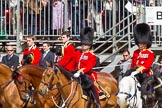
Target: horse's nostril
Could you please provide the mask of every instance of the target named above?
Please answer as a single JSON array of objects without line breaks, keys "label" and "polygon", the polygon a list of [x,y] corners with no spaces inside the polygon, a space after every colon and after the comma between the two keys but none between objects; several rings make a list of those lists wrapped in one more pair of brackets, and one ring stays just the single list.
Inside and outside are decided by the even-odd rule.
[{"label": "horse's nostril", "polygon": [[38,92],[42,95],[45,95],[46,91],[47,90],[41,90]]},{"label": "horse's nostril", "polygon": [[29,97],[30,98],[28,93],[26,93],[22,98],[22,99],[24,102],[28,101]]}]

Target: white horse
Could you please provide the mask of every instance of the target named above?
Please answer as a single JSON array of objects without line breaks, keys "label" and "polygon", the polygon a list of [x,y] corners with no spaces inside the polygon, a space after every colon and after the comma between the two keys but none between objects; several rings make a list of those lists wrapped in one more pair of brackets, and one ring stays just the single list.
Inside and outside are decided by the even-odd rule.
[{"label": "white horse", "polygon": [[136,78],[131,76],[127,76],[123,78],[119,83],[119,91],[117,95],[118,99],[117,101],[119,106],[121,107],[119,108],[142,108],[142,105],[141,92],[138,88],[141,87],[139,83],[136,79]]}]

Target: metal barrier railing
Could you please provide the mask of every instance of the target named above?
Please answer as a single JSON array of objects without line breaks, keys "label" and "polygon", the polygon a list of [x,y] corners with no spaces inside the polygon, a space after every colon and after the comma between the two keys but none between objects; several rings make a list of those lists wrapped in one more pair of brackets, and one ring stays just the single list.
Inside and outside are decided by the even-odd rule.
[{"label": "metal barrier railing", "polygon": [[[38,37],[38,41],[49,41],[49,39],[52,44],[52,41],[57,42],[57,37],[65,30],[71,30],[71,36],[76,39],[77,43],[79,40],[79,35],[82,28],[86,26],[90,26],[94,28],[96,32],[95,43],[100,43],[101,39],[103,41],[102,44],[97,47],[94,51],[96,51],[108,43],[112,42],[111,48],[107,48],[101,51],[100,55],[104,53],[108,50],[113,49],[112,53],[118,52],[120,48],[116,48],[116,42],[120,42],[117,40],[125,40],[126,43],[129,43],[124,47],[131,47],[131,39],[130,35],[132,34],[134,25],[140,21],[144,16],[140,15],[142,13],[138,12],[134,13],[130,13],[125,7],[128,1],[126,0],[45,0],[42,3],[41,0],[1,0],[0,3],[0,42],[6,41],[7,42],[10,40],[15,40],[17,52],[21,52],[21,43],[24,42],[23,37],[28,35],[32,34]],[[152,26],[154,37],[155,35],[154,42],[160,45],[161,41],[160,39],[162,34],[161,30],[161,26]],[[128,0],[138,9],[142,6],[150,6],[151,3],[146,2],[134,2],[134,0]],[[162,3],[155,3],[160,5]]]}]

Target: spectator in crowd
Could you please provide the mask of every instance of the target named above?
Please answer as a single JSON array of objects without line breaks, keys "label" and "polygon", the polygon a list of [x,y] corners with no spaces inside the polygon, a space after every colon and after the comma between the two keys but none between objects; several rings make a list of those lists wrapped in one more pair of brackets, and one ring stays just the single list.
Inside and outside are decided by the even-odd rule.
[{"label": "spectator in crowd", "polygon": [[72,32],[74,35],[78,35],[80,31],[81,27],[82,29],[84,24],[84,19],[85,15],[84,14],[86,13],[83,12],[86,7],[87,3],[87,1],[85,0],[72,0]]},{"label": "spectator in crowd", "polygon": [[103,35],[101,34],[105,33],[103,31],[102,16],[101,14],[102,8],[102,0],[92,0],[90,1],[89,10],[88,16],[89,20],[88,18],[89,25],[90,27],[94,27],[92,26],[93,24],[93,19],[94,19],[96,26],[96,30],[97,34]]},{"label": "spectator in crowd", "polygon": [[151,76],[153,74],[151,70],[150,69],[154,61],[154,52],[148,49],[151,47],[152,43],[152,35],[149,25],[145,23],[140,23],[138,24],[134,27],[134,38],[135,42],[138,47],[138,49],[134,51],[133,58],[132,56],[131,70],[132,68],[131,76],[133,76],[137,75],[139,78],[139,82],[142,83],[145,78]]},{"label": "spectator in crowd", "polygon": [[77,0],[72,0],[72,33],[74,34],[78,34],[79,32],[79,1]]},{"label": "spectator in crowd", "polygon": [[37,20],[38,16],[40,13],[42,9],[41,5],[42,7],[43,5],[42,6],[41,4],[43,0],[39,1],[41,0],[24,0],[24,7],[26,8],[24,13],[25,13],[24,23],[25,23],[27,33],[30,35],[33,34],[31,35],[36,35],[37,33],[38,28],[37,27]]},{"label": "spectator in crowd", "polygon": [[[120,70],[118,78],[118,83],[123,77],[123,76],[126,72],[126,71],[130,69],[131,62],[131,58],[130,53],[128,49],[124,49],[123,54],[122,52],[123,58],[123,59],[118,62],[118,65],[120,65]],[[118,69],[117,66],[116,69]]]},{"label": "spectator in crowd", "polygon": [[27,59],[23,59],[28,55],[30,55],[30,58],[33,60],[29,61],[29,65],[30,64],[38,66],[42,55],[41,56],[41,52],[39,48],[35,45],[36,37],[32,35],[30,35],[26,37],[27,46],[28,47],[24,49],[23,56],[22,64],[25,65],[23,64],[28,64],[28,62],[24,60],[28,60]]},{"label": "spectator in crowd", "polygon": [[[109,30],[112,26],[112,21],[113,23],[112,18],[113,18],[112,15],[113,14],[112,11],[113,7],[112,2],[112,0],[106,0],[103,2],[104,14],[104,19],[103,17],[104,21],[103,19],[104,25],[105,30],[104,28],[104,30],[105,32]],[[111,35],[113,34],[110,32],[106,34]]]},{"label": "spectator in crowd", "polygon": [[158,70],[154,70],[159,72],[162,73],[162,60],[161,58],[158,65],[159,66],[155,68]]},{"label": "spectator in crowd", "polygon": [[[21,19],[22,15],[21,15],[23,8],[22,9],[23,1],[24,0],[18,0],[20,1],[16,0],[8,0],[9,4],[9,11],[10,9],[9,16],[10,21],[11,25],[11,28],[10,26],[11,30],[11,34],[12,32],[15,36],[17,32],[17,29],[19,29],[19,32],[22,33],[22,22],[21,21],[22,17]],[[20,6],[20,13],[18,13],[19,11],[18,12],[18,7],[17,6],[19,2]],[[20,28],[17,28],[17,21],[20,21],[19,24],[20,22],[19,27]],[[13,39],[13,35],[12,37],[10,36],[9,38]]]},{"label": "spectator in crowd", "polygon": [[[20,14],[18,15],[17,11],[17,7],[18,1],[16,0],[9,0],[9,4],[10,14],[10,18],[11,26],[12,30],[11,30],[15,36],[16,32],[16,25],[17,19],[18,17],[20,20],[20,16],[19,18]],[[20,26],[21,26],[21,25],[20,24]],[[21,30],[21,27],[20,28]]]},{"label": "spectator in crowd", "polygon": [[158,72],[162,73],[162,57],[161,55],[158,61],[158,63],[154,63],[152,66],[153,73],[154,72]]},{"label": "spectator in crowd", "polygon": [[40,31],[42,32],[40,33],[45,35],[47,33],[48,25],[50,25],[48,22],[48,16],[50,19],[50,12],[49,14],[48,9],[50,9],[50,0],[41,0],[41,8],[42,6],[41,15],[40,13],[41,21],[40,23],[41,25],[40,24],[41,28],[39,29],[42,29],[38,31]]},{"label": "spectator in crowd", "polygon": [[52,31],[53,29],[54,33],[61,34],[63,27],[64,26],[63,22],[64,18],[63,20],[64,16],[64,4],[62,0],[53,0],[52,7]]},{"label": "spectator in crowd", "polygon": [[75,47],[74,46],[70,41],[70,32],[68,31],[66,31],[62,33],[61,38],[64,45],[63,44],[62,51],[62,58],[58,63],[59,65],[63,67],[68,71],[69,71],[69,72],[74,70],[74,64],[75,60],[74,56],[75,52]]},{"label": "spectator in crowd", "polygon": [[46,62],[51,63],[53,63],[55,58],[55,54],[54,53],[50,51],[50,43],[44,42],[43,45],[43,54],[41,59],[39,65],[40,66],[44,68],[47,68]]},{"label": "spectator in crowd", "polygon": [[7,54],[6,55],[2,57],[2,63],[3,63],[11,68],[11,70],[14,70],[12,71],[16,70],[19,64],[19,57],[18,56],[14,54],[14,50],[12,46],[7,46],[7,51],[6,49]]},{"label": "spectator in crowd", "polygon": [[160,61],[159,72],[162,73],[162,58]]}]

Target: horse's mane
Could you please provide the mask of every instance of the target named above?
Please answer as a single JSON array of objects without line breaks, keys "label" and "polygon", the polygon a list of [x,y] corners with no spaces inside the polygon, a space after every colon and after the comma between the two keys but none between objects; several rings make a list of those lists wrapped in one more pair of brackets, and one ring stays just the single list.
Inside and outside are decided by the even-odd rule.
[{"label": "horse's mane", "polygon": [[73,77],[72,73],[66,71],[65,68],[61,67],[63,66],[56,65],[55,66],[59,68],[61,73],[65,75],[65,77],[69,80],[71,80],[72,75]]},{"label": "horse's mane", "polygon": [[[38,66],[27,64],[29,65],[25,65],[17,69],[15,72],[24,74],[28,74],[32,76],[33,75],[35,75],[39,77],[42,76],[42,75],[44,71],[46,69]],[[37,72],[33,72],[32,68],[33,69],[35,69],[33,70]],[[28,72],[28,70],[29,70],[29,71]]]},{"label": "horse's mane", "polygon": [[[147,98],[148,96],[147,102],[148,100],[147,105],[148,106],[154,106],[158,100],[158,106],[161,108],[160,106],[162,105],[162,98],[161,100],[162,94],[162,86],[155,89],[153,88],[156,86],[161,83],[159,82],[158,78],[160,78],[162,81],[162,74],[160,73],[156,73],[158,74],[153,74],[153,75],[145,79],[141,86],[141,93],[142,97],[144,95],[148,95]],[[154,94],[153,93],[155,92],[155,96],[150,94]]]},{"label": "horse's mane", "polygon": [[2,63],[0,63],[0,66],[4,66],[4,67],[9,69],[10,71],[10,69],[6,64]]},{"label": "horse's mane", "polygon": [[11,76],[12,72],[10,68],[6,65],[2,63],[0,63],[0,73],[6,76]]},{"label": "horse's mane", "polygon": [[147,78],[142,82],[141,87],[142,94],[147,94],[147,88],[148,84],[152,84],[149,82],[153,80],[153,76],[151,76]]}]

